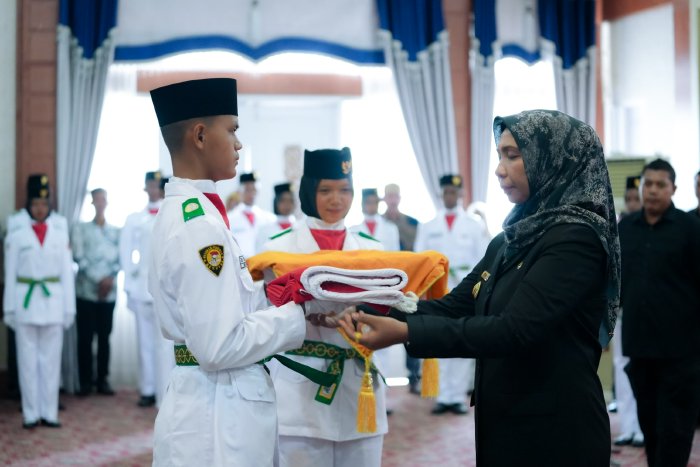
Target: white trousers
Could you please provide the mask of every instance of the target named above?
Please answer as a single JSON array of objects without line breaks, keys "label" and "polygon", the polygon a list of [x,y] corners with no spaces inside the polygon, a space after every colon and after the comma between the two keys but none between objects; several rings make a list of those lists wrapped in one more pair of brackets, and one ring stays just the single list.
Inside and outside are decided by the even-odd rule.
[{"label": "white trousers", "polygon": [[60,381],[61,360],[63,340],[63,328],[61,324],[43,325],[19,324],[15,328],[18,369],[24,422],[31,423],[37,421],[41,418],[53,422],[58,421],[58,397]]},{"label": "white trousers", "polygon": [[316,438],[288,436],[279,436],[279,467],[380,467],[381,463],[383,440],[384,435],[378,435],[355,440],[335,442]]},{"label": "white trousers", "polygon": [[620,434],[624,435],[632,433],[637,433],[641,434],[641,429],[638,421],[636,400],[630,385],[628,377],[623,368],[630,362],[628,357],[623,356],[622,351],[622,340],[621,336],[622,332],[622,316],[618,316],[613,337],[613,359],[614,373],[615,397],[617,404],[617,411],[620,421]]},{"label": "white trousers", "polygon": [[156,406],[160,407],[165,395],[169,382],[172,370],[176,366],[174,354],[174,343],[163,336],[158,323],[156,326],[155,348],[156,356]]},{"label": "white trousers", "polygon": [[467,399],[467,392],[473,385],[475,366],[475,359],[469,359],[449,358],[451,359],[439,359],[439,393],[436,402],[444,404],[449,404],[466,403]]},{"label": "white trousers", "polygon": [[139,371],[139,388],[141,395],[148,396],[156,394],[156,369],[157,365],[156,354],[156,339],[160,332],[158,327],[152,302],[148,302],[132,299],[128,299],[129,308],[135,313],[136,326],[138,341]]}]

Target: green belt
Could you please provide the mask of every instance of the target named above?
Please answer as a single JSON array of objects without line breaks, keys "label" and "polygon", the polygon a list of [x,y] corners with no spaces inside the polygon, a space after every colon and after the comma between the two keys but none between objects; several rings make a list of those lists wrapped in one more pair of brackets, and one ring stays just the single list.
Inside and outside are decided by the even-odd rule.
[{"label": "green belt", "polygon": [[50,277],[42,279],[35,279],[24,277],[18,277],[16,282],[23,284],[28,284],[29,287],[25,296],[24,303],[24,309],[28,308],[35,286],[38,285],[40,286],[45,296],[48,297],[51,295],[46,283],[60,283],[60,277]]},{"label": "green belt", "polygon": [[[319,386],[315,400],[328,405],[332,403],[344,370],[344,363],[346,359],[362,359],[361,355],[352,348],[344,348],[323,342],[305,340],[302,348],[289,351],[284,353],[291,355],[322,358],[331,360],[328,370],[324,372],[308,366],[282,355],[274,355],[256,363],[263,364],[274,358],[291,370],[304,376]],[[176,344],[174,348],[176,365],[181,366],[199,366],[196,358],[184,344]],[[372,364],[371,371],[378,372],[376,367]]]},{"label": "green belt", "polygon": [[[287,354],[300,356],[321,358],[331,360],[331,362],[325,374],[333,377],[330,384],[326,384],[320,383],[320,386],[315,397],[316,401],[329,405],[331,404],[336,393],[343,374],[345,360],[350,359],[356,359],[360,360],[364,363],[362,355],[352,348],[344,348],[324,342],[317,341],[305,340],[301,348],[285,352]],[[371,369],[374,373],[378,373],[377,369],[372,362]]]}]

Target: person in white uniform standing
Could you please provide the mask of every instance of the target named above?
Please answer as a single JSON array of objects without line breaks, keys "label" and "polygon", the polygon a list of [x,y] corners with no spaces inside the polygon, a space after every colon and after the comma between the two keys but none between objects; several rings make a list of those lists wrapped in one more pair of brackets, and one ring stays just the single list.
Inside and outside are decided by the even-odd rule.
[{"label": "person in white uniform standing", "polygon": [[[448,286],[451,291],[471,270],[483,256],[490,240],[479,222],[465,212],[461,204],[462,194],[462,179],[459,175],[447,174],[439,179],[443,209],[439,211],[434,219],[427,223],[418,226],[414,251],[434,250],[444,254],[448,259],[450,264]],[[438,415],[450,412],[460,415],[466,414],[468,410],[466,402],[467,392],[473,384],[474,374],[474,359],[439,359],[440,375],[439,394],[432,413]]]},{"label": "person in white uniform standing", "polygon": [[[153,299],[148,290],[148,270],[151,254],[150,249],[151,235],[156,215],[160,208],[163,197],[163,188],[165,180],[160,171],[146,172],[144,190],[149,198],[145,208],[128,216],[120,237],[120,262],[125,275],[124,288],[127,295],[127,307],[134,312],[138,342],[139,368],[139,383],[140,397],[136,405],[143,407],[155,406],[157,393],[162,399],[165,382],[159,381],[158,360],[158,347],[162,339],[153,308]],[[167,354],[171,361],[168,371],[174,366],[174,359],[171,351]]]},{"label": "person in white uniform standing", "polygon": [[275,222],[276,218],[275,215],[255,205],[255,200],[257,196],[257,177],[255,173],[242,173],[239,180],[240,184],[239,190],[241,202],[231,211],[228,213],[231,224],[231,231],[246,257],[250,257],[257,253],[256,248],[256,243],[259,231],[262,227]]},{"label": "person in white uniform standing", "polygon": [[[280,436],[280,467],[315,467],[319,466],[340,467],[380,467],[383,437],[387,430],[385,387],[380,377],[373,378],[376,401],[376,421],[377,429],[375,433],[358,433],[356,425],[359,392],[365,363],[337,330],[309,325],[304,347],[286,356],[318,370],[326,371],[332,362],[329,355],[338,354],[345,358],[339,384],[329,387],[321,387],[299,374],[277,363],[271,368],[275,387],[280,400],[278,412]],[[367,234],[346,229],[344,220],[352,204],[353,195],[351,154],[349,148],[305,151],[303,175],[301,179],[299,193],[302,211],[307,217],[271,239],[265,246],[266,250],[293,253],[311,253],[321,250],[382,250],[381,243]],[[346,306],[335,303],[333,309],[319,309],[323,302],[310,302],[306,309],[309,314],[332,311],[341,312]]]},{"label": "person in white uniform standing", "polygon": [[275,458],[277,441],[276,395],[271,379],[261,361],[270,355],[299,347],[306,333],[303,307],[290,302],[278,308],[269,305],[261,287],[254,283],[248,271],[245,257],[231,233],[224,204],[216,192],[215,182],[235,177],[241,144],[236,134],[238,128],[236,80],[229,78],[211,78],[177,83],[152,90],[151,96],[163,137],[171,156],[174,174],[165,187],[165,198],[153,226],[149,287],[163,335],[173,341],[177,366],[171,372],[167,389],[155,422],[153,466],[272,466]]},{"label": "person in white uniform standing", "polygon": [[29,176],[26,210],[30,217],[29,222],[15,224],[5,241],[5,285],[3,303],[5,325],[15,330],[19,378],[24,429],[33,429],[40,424],[54,428],[62,426],[58,420],[58,398],[63,338],[63,331],[73,324],[76,312],[74,279],[68,229],[64,218],[55,216],[50,209],[48,176],[41,174]]},{"label": "person in white uniform standing", "polygon": [[274,190],[275,194],[273,202],[273,210],[276,217],[276,221],[260,227],[257,237],[256,248],[256,252],[263,251],[265,243],[274,235],[291,227],[296,221],[294,214],[296,207],[296,200],[290,183],[282,183],[274,186]]},{"label": "person in white uniform standing", "polygon": [[364,219],[362,223],[351,228],[355,231],[361,231],[377,239],[383,246],[386,251],[401,251],[398,227],[393,223],[388,221],[378,214],[379,202],[379,197],[376,188],[366,188],[362,190],[362,210]]}]

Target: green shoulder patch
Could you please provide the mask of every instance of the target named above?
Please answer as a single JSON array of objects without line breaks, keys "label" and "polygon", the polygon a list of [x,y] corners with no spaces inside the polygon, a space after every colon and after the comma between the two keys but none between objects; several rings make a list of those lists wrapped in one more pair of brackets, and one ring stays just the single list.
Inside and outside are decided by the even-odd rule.
[{"label": "green shoulder patch", "polygon": [[358,232],[358,235],[364,238],[372,240],[376,242],[379,242],[379,240],[368,234],[361,231]]},{"label": "green shoulder patch", "polygon": [[276,234],[269,237],[269,240],[272,240],[278,238],[291,232],[292,232],[292,228],[290,227]]},{"label": "green shoulder patch", "polygon": [[224,249],[223,245],[218,245],[214,244],[205,247],[199,250],[200,258],[209,271],[218,277],[224,264]]},{"label": "green shoulder patch", "polygon": [[205,213],[198,199],[196,198],[190,198],[182,203],[182,209],[184,221],[186,222],[194,218],[205,215]]}]

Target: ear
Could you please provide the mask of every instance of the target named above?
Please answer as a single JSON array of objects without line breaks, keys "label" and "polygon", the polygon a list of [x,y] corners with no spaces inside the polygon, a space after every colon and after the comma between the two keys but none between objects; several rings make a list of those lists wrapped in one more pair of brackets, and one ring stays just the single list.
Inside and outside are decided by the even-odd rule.
[{"label": "ear", "polygon": [[204,147],[206,140],[206,129],[207,131],[206,125],[202,122],[197,122],[192,128],[192,137],[193,143],[197,148],[201,149]]}]

